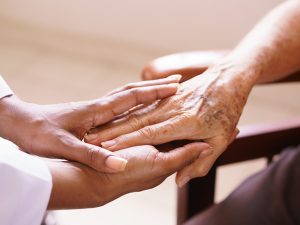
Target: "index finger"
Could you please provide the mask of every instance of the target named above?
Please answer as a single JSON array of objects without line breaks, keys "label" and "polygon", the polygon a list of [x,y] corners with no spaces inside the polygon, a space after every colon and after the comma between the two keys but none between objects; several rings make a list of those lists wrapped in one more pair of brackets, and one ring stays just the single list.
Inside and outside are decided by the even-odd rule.
[{"label": "index finger", "polygon": [[106,96],[104,100],[100,100],[96,109],[96,115],[93,117],[95,118],[93,126],[98,126],[105,123],[110,121],[116,116],[121,114],[127,111],[136,106],[143,104],[148,104],[153,102],[159,99],[165,98],[175,94],[178,88],[178,84],[171,83],[173,84],[168,84],[151,86],[134,88],[117,93],[110,96]]},{"label": "index finger", "polygon": [[130,83],[120,88],[114,90],[108,93],[106,96],[110,96],[117,93],[134,88],[150,86],[166,84],[175,83],[179,83],[180,80],[182,76],[178,74],[174,74],[170,76],[167,76],[169,77],[154,80],[146,81],[141,81],[133,83]]}]

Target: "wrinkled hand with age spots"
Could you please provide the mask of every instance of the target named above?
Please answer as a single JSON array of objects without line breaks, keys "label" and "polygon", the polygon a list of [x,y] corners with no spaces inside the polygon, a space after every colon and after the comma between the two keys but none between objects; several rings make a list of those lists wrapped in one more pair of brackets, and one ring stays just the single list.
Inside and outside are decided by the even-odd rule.
[{"label": "wrinkled hand with age spots", "polygon": [[207,143],[211,146],[210,152],[207,152],[207,157],[199,159],[177,173],[177,183],[181,186],[192,178],[206,175],[209,170],[215,161],[226,148],[236,133],[235,129],[250,90],[250,85],[243,81],[243,75],[236,68],[232,69],[230,64],[224,63],[220,65],[212,67],[202,74],[183,83],[175,95],[151,105],[137,110],[105,126],[93,130],[86,140],[91,143],[101,145],[106,148],[113,151],[127,147],[144,144],[148,144],[155,145],[172,141],[185,139],[190,140],[201,140]]}]

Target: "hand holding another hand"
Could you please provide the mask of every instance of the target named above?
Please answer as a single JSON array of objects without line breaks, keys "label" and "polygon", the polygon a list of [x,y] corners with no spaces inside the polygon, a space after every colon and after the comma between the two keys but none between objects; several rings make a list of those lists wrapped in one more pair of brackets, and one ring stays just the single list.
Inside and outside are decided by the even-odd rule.
[{"label": "hand holding another hand", "polygon": [[229,63],[223,63],[210,68],[202,74],[182,83],[179,89],[175,95],[150,105],[137,110],[107,125],[95,129],[85,138],[89,143],[101,145],[105,148],[113,151],[132,146],[147,144],[155,145],[169,142],[175,140],[201,140],[209,144],[212,148],[211,154],[204,158],[199,159],[190,165],[181,170],[177,175],[177,183],[181,186],[192,178],[206,175],[209,170],[215,161],[226,148],[230,142],[237,133],[235,129],[250,90],[250,85],[243,81],[243,75],[240,70],[234,67]]},{"label": "hand holding another hand", "polygon": [[83,208],[92,207],[97,207],[105,204],[127,193],[140,191],[152,188],[160,184],[169,176],[200,157],[209,146],[204,143],[193,143],[172,150],[165,153],[159,151],[152,146],[138,146],[132,147],[115,152],[116,155],[125,159],[129,162],[124,172],[111,174],[98,172],[81,164],[72,162],[47,162],[53,177],[53,187],[48,209],[54,209]]},{"label": "hand holding another hand", "polygon": [[180,76],[176,75],[163,79],[154,81],[133,83],[116,90],[103,98],[82,102],[78,102],[50,105],[39,105],[26,102],[21,100],[15,96],[6,97],[0,100],[0,136],[5,138],[15,143],[22,150],[35,155],[53,158],[61,158],[79,162],[89,166],[99,171],[108,172],[116,172],[124,170],[127,162],[119,156],[111,152],[100,147],[83,142],[84,135],[92,128],[108,122],[123,113],[138,105],[148,104],[160,99],[170,96],[176,93]]}]

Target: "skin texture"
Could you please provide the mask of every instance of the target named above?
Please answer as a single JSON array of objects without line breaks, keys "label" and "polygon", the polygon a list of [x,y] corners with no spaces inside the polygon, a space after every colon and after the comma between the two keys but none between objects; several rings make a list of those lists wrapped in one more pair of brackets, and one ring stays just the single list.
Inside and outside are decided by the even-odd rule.
[{"label": "skin texture", "polygon": [[[233,89],[225,96],[221,96],[220,88],[231,88],[223,83],[226,78],[225,73],[223,79],[220,79],[220,73],[226,69],[225,65],[214,71],[208,71],[201,76],[192,79],[182,83],[176,95],[151,105],[138,110],[108,125],[95,130],[101,139],[96,139],[106,148],[113,151],[134,145],[147,144],[156,145],[176,140],[184,139],[193,140],[201,140],[208,143],[214,150],[210,157],[210,161],[202,158],[197,160],[183,170],[179,172],[177,183],[181,183],[180,178],[181,174],[189,173],[192,176],[200,175],[203,176],[208,172],[211,165],[214,161],[226,148],[230,140],[243,107],[245,103],[245,97],[235,98],[243,94],[238,88]],[[113,139],[114,137],[114,145],[110,146],[102,141]],[[95,140],[89,143],[98,144]],[[223,101],[216,101],[222,97]],[[121,132],[126,134],[118,136]],[[186,179],[184,175],[181,179]],[[196,170],[193,168],[198,165]]]},{"label": "skin texture", "polygon": [[137,146],[115,152],[115,154],[127,160],[128,162],[126,169],[120,173],[111,174],[98,172],[81,164],[72,162],[47,162],[53,177],[53,188],[48,207],[50,209],[84,208],[101,206],[127,193],[140,191],[152,188],[163,182],[167,177],[190,163],[196,159],[203,157],[202,153],[210,147],[204,143],[192,143],[176,149],[168,149],[171,151],[164,153],[159,151],[152,146]]},{"label": "skin texture", "polygon": [[181,186],[191,178],[205,175],[209,170],[215,161],[228,145],[252,87],[257,83],[272,81],[280,79],[300,69],[300,22],[300,1],[287,1],[268,14],[230,53],[213,64],[202,74],[182,83],[176,95],[135,111],[103,127],[96,128],[90,133],[94,135],[87,136],[86,140],[91,143],[101,145],[113,151],[130,146],[145,144],[158,144],[180,139],[203,140],[212,147],[213,153],[204,159],[198,160],[177,173],[177,183]]},{"label": "skin texture", "polygon": [[[61,156],[79,161],[85,163],[84,159],[88,152],[93,152],[92,157],[86,157],[93,162],[98,162],[95,154],[105,150],[92,146],[98,151],[90,151],[91,145],[84,144],[88,150],[82,155],[83,147],[74,152],[74,146],[83,145],[80,140],[88,130],[90,134],[84,138],[90,143],[104,146],[113,151],[116,157],[124,158],[128,163],[123,172],[110,174],[104,172],[100,173],[91,168],[75,162],[49,162],[49,166],[53,179],[53,188],[49,205],[49,209],[68,208],[80,208],[100,206],[124,194],[151,188],[159,184],[168,176],[177,171],[177,182],[181,187],[193,177],[205,175],[219,155],[223,152],[235,135],[235,128],[252,87],[258,82],[279,79],[294,71],[300,69],[300,1],[288,1],[274,10],[260,23],[245,38],[230,54],[214,63],[202,74],[182,83],[178,90],[176,85],[171,86],[172,91],[162,95],[168,98],[151,103],[157,99],[163,98],[155,89],[154,97],[148,98],[153,94],[145,93],[145,89],[132,101],[122,98],[122,94],[130,92],[138,86],[145,86],[145,83],[138,85],[134,84],[111,93],[102,100],[68,105],[42,106],[26,103],[16,99],[12,102],[6,98],[1,101],[0,107],[1,135],[22,146],[25,150],[56,157]],[[161,152],[146,143],[154,145],[180,139],[199,140],[206,142],[189,145],[176,150],[169,149],[166,153]],[[116,120],[101,127],[89,130],[96,126],[107,122],[112,119]],[[129,107],[122,106],[122,102],[129,103]],[[28,139],[36,141],[27,143]],[[171,95],[177,90],[176,96]],[[48,148],[52,145],[58,148]],[[96,167],[96,163],[89,166]],[[147,102],[143,100],[146,95]],[[113,139],[113,142],[106,142]]]},{"label": "skin texture", "polygon": [[50,105],[39,105],[25,102],[14,96],[6,97],[0,100],[0,136],[5,138],[15,143],[22,150],[35,155],[46,157],[67,159],[83,163],[99,171],[110,172],[118,172],[124,170],[127,161],[107,150],[97,146],[91,145],[82,141],[86,133],[92,128],[108,122],[124,112],[138,105],[144,104],[148,104],[158,99],[164,98],[174,94],[176,92],[180,76],[171,76],[171,77],[159,80],[146,82],[142,82],[130,84],[118,89],[104,97],[99,99],[89,101]]}]

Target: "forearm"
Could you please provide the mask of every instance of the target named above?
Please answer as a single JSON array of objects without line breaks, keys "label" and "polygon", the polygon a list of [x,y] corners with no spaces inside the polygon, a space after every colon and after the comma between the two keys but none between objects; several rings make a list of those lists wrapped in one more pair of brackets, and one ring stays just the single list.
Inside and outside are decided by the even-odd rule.
[{"label": "forearm", "polygon": [[[207,86],[207,91],[204,97],[211,101],[208,107],[212,107],[214,104],[218,105],[216,111],[222,111],[227,112],[227,116],[229,120],[237,121],[241,112],[254,85],[258,83],[274,81],[282,78],[300,69],[300,1],[288,1],[275,9],[266,16],[241,42],[231,53],[217,62],[205,72],[210,76],[205,76],[201,75],[195,78],[199,82],[194,82],[196,85]],[[220,99],[222,99],[223,105],[218,104]],[[231,110],[225,110],[229,105]]]},{"label": "forearm", "polygon": [[104,180],[106,179],[105,175],[97,172],[78,163],[69,162],[47,161],[47,164],[50,170],[52,177],[52,181],[53,185],[49,202],[48,209],[64,209],[87,208],[100,206],[110,201],[111,196],[113,189],[108,192],[109,188],[109,184]]},{"label": "forearm", "polygon": [[249,71],[249,77],[253,83],[260,83],[278,80],[300,69],[300,1],[293,0],[295,1],[288,1],[282,4],[269,13],[241,42],[229,55],[229,60],[240,67],[242,66],[244,71]]}]

